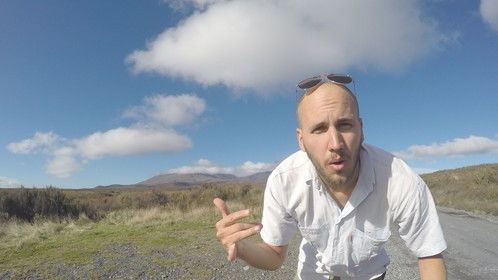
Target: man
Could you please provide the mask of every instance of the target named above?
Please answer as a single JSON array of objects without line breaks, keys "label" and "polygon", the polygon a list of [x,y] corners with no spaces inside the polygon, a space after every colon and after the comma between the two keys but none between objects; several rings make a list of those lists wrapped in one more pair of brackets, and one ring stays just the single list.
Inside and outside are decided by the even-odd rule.
[{"label": "man", "polygon": [[[301,150],[288,157],[270,174],[265,192],[262,224],[240,223],[239,219],[250,216],[248,209],[230,213],[224,202],[218,198],[213,201],[224,217],[216,224],[218,238],[227,251],[229,261],[240,258],[256,268],[275,270],[281,266],[285,258],[289,241],[298,229],[303,237],[300,247],[297,279],[383,279],[389,260],[383,246],[391,234],[390,224],[398,225],[400,235],[410,250],[417,256],[421,279],[446,279],[446,272],[441,252],[445,250],[446,246],[432,197],[426,185],[403,161],[384,151],[363,143],[362,123],[356,98],[344,84],[353,81],[348,75],[328,75],[309,78],[298,85],[306,91],[298,102],[297,115],[298,119],[297,138]],[[256,243],[244,239],[259,232],[264,242]]]}]

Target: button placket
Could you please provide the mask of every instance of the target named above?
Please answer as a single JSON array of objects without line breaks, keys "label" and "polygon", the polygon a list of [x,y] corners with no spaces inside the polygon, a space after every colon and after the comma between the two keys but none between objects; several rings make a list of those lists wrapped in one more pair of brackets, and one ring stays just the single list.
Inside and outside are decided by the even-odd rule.
[{"label": "button placket", "polygon": [[339,238],[340,234],[340,228],[341,230],[340,224],[335,224],[334,227],[334,232],[333,237],[334,235],[333,244],[333,251],[332,249],[333,254],[332,258],[337,262],[339,259],[340,254],[339,251],[341,251],[340,248]]}]

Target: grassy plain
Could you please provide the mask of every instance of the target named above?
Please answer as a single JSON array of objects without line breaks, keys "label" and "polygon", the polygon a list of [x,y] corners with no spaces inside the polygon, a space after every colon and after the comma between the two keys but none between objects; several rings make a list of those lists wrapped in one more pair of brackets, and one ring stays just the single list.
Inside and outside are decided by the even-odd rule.
[{"label": "grassy plain", "polygon": [[[159,193],[169,198],[160,205],[141,208],[133,205],[101,213],[102,219],[92,220],[83,215],[76,219],[53,220],[45,219],[38,219],[31,223],[19,221],[4,221],[0,229],[0,279],[16,279],[20,278],[37,279],[52,279],[56,276],[67,278],[61,275],[61,268],[74,266],[87,267],[87,271],[79,271],[85,278],[98,279],[105,277],[105,273],[91,265],[100,259],[109,270],[116,270],[117,263],[104,261],[115,259],[123,263],[122,253],[111,248],[117,247],[121,250],[128,248],[143,258],[149,258],[151,263],[147,273],[152,279],[157,272],[169,267],[180,266],[190,258],[186,255],[177,254],[173,257],[156,256],[150,257],[155,252],[181,252],[220,249],[214,235],[214,224],[221,217],[212,204],[212,197],[224,197],[234,210],[253,209],[253,220],[260,220],[261,212],[257,206],[262,198],[263,185],[229,185],[227,186],[205,186],[182,191],[175,191],[151,189],[145,190],[109,190],[113,195],[103,196],[104,190],[98,190],[99,196],[115,205],[125,197],[146,200],[145,198],[157,197]],[[210,276],[209,270],[196,266],[184,279],[203,279]],[[69,195],[81,200],[85,193],[96,199],[96,195],[90,191],[68,191]],[[99,207],[95,199],[93,207]]]},{"label": "grassy plain", "polygon": [[[145,210],[125,210],[117,212],[112,212],[97,223],[83,218],[75,221],[37,223],[30,225],[10,225],[9,233],[3,236],[0,246],[0,271],[10,270],[13,276],[21,277],[38,275],[42,277],[50,275],[53,266],[62,264],[71,265],[84,265],[93,262],[95,255],[100,254],[105,258],[113,258],[112,251],[107,250],[110,246],[124,244],[132,247],[144,254],[153,250],[177,250],[188,245],[201,242],[200,237],[213,237],[212,226],[215,216],[213,209],[200,209],[196,211],[185,213],[175,213],[156,208]],[[198,211],[203,211],[201,215]]]},{"label": "grassy plain", "polygon": [[[107,271],[127,269],[117,265],[131,261],[130,266],[135,266],[137,259],[129,260],[123,259],[123,254],[137,255],[148,263],[146,278],[158,277],[157,272],[182,266],[184,262],[189,261],[189,256],[178,254],[170,256],[165,253],[172,251],[179,252],[190,251],[201,254],[221,248],[214,238],[214,224],[219,218],[219,214],[212,204],[212,198],[217,197],[225,199],[233,210],[252,209],[254,214],[252,220],[261,220],[261,204],[264,186],[242,184],[223,186],[207,185],[187,190],[147,189],[118,189],[64,190],[65,194],[71,202],[83,203],[95,214],[92,219],[82,214],[76,219],[51,219],[38,217],[31,223],[4,218],[0,223],[0,279],[40,279],[69,278],[61,274],[65,267],[74,267],[79,269],[78,273],[89,279],[97,279],[108,277]],[[484,214],[498,215],[498,164],[490,164],[436,172],[422,176],[429,186],[438,205]],[[180,279],[209,279],[213,273],[201,263],[191,265],[192,271]]]}]

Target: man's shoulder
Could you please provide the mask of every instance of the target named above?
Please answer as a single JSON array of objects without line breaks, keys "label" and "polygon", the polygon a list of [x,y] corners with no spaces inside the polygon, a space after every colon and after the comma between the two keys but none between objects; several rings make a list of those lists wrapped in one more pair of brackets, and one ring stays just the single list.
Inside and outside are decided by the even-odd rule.
[{"label": "man's shoulder", "polygon": [[412,198],[423,191],[425,187],[425,184],[418,174],[401,159],[393,154],[374,146],[368,145],[364,145],[367,154],[375,174],[376,188],[381,189],[387,189],[388,199],[392,205],[396,205],[408,199]]},{"label": "man's shoulder", "polygon": [[270,174],[269,180],[273,180],[277,179],[283,183],[291,181],[296,182],[300,181],[302,179],[310,179],[313,175],[313,167],[311,161],[306,153],[300,150],[286,157]]},{"label": "man's shoulder", "polygon": [[366,153],[371,161],[375,163],[376,164],[382,164],[386,166],[391,165],[391,164],[396,157],[393,154],[373,145],[367,144],[363,143],[365,144],[362,144],[362,148]]},{"label": "man's shoulder", "polygon": [[311,162],[310,161],[310,160],[305,152],[304,152],[300,150],[290,155],[278,164],[278,166],[274,169],[273,173],[281,173],[298,172],[304,167]]},{"label": "man's shoulder", "polygon": [[384,169],[383,171],[391,173],[391,176],[410,176],[417,175],[403,160],[395,155],[380,148],[372,145],[367,144],[363,144],[363,149],[365,150],[372,165],[376,170],[377,172],[381,171],[378,169]]}]

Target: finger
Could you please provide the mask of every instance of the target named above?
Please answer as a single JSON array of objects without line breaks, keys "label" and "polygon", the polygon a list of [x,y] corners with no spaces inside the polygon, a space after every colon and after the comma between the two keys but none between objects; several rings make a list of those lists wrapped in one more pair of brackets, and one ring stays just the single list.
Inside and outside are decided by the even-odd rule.
[{"label": "finger", "polygon": [[262,227],[262,225],[258,225],[251,228],[244,230],[236,232],[228,236],[223,239],[223,244],[224,242],[225,246],[230,246],[246,238],[256,234],[257,233],[261,231]]},{"label": "finger", "polygon": [[261,224],[253,223],[237,223],[230,226],[222,228],[219,229],[217,233],[217,238],[221,240],[227,236],[231,235],[236,232],[252,228],[258,226],[262,225]]},{"label": "finger", "polygon": [[228,251],[227,260],[231,262],[232,261],[234,261],[237,257],[237,249],[236,244],[231,244],[228,249]]},{"label": "finger", "polygon": [[234,224],[236,222],[240,219],[245,218],[251,216],[251,214],[250,210],[245,209],[247,210],[242,210],[235,212],[223,217],[223,219],[218,222],[218,225],[222,227],[227,227]]},{"label": "finger", "polygon": [[222,217],[224,217],[230,214],[230,212],[228,208],[223,200],[219,198],[216,198],[212,201],[219,210],[222,215]]}]

